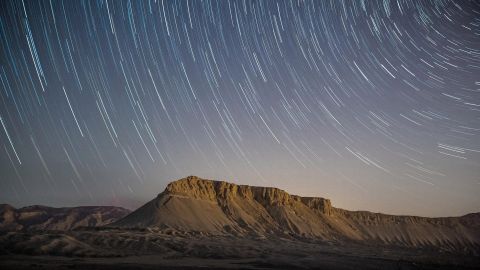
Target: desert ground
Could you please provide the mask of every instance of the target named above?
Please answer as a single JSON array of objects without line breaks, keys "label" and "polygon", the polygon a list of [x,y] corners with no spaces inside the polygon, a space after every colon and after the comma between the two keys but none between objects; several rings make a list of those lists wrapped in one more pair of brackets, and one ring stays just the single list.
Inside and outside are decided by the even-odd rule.
[{"label": "desert ground", "polygon": [[436,250],[427,248],[407,248],[395,246],[387,246],[381,243],[368,245],[351,242],[330,242],[291,238],[263,238],[201,235],[192,233],[187,234],[174,231],[125,230],[107,229],[84,229],[66,232],[54,231],[49,232],[3,233],[0,237],[3,249],[0,258],[1,269],[158,269],[163,267],[169,269],[318,269],[479,269],[480,259],[477,254]]},{"label": "desert ground", "polygon": [[34,206],[17,209],[3,204],[0,210],[0,269],[243,269],[480,269],[480,213],[474,213],[458,217],[432,218],[409,216],[399,216],[363,211],[350,211],[333,207],[328,199],[291,195],[277,188],[244,186],[225,182],[202,179],[192,176],[171,183],[155,198],[133,212],[117,207],[91,207],[57,208]]}]

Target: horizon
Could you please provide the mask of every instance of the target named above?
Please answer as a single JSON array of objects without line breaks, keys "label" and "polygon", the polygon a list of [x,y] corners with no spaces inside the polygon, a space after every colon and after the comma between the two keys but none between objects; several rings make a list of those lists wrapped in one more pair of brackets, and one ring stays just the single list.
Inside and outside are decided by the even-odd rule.
[{"label": "horizon", "polygon": [[340,207],[336,206],[334,202],[331,198],[319,196],[305,196],[301,194],[295,194],[291,193],[287,190],[280,188],[272,186],[258,186],[246,185],[239,183],[235,183],[231,181],[225,180],[208,179],[204,178],[194,175],[190,175],[179,179],[173,180],[169,182],[165,185],[164,189],[155,196],[143,202],[137,202],[137,204],[130,204],[130,205],[122,203],[114,204],[92,205],[55,205],[35,204],[31,204],[20,206],[13,205],[8,203],[0,203],[0,204],[9,205],[17,209],[32,206],[39,206],[55,208],[64,208],[87,207],[120,207],[129,210],[133,212],[142,206],[153,200],[159,195],[165,192],[166,187],[171,183],[184,179],[191,176],[199,178],[199,180],[202,180],[218,182],[224,182],[240,186],[260,187],[267,188],[275,188],[284,191],[290,195],[303,197],[318,198],[327,199],[331,201],[332,207],[354,212],[365,212],[378,213],[387,215],[402,216],[414,216],[432,218],[457,217],[465,216],[471,214],[480,214],[480,211],[476,212],[469,212],[462,214],[454,216],[426,216],[414,215],[406,213],[394,213],[382,212],[366,209],[352,209]]},{"label": "horizon", "polygon": [[338,208],[395,214],[432,217],[459,216],[480,211],[480,4],[475,1],[404,1],[400,2],[378,1],[359,2],[327,1],[110,1],[0,1],[0,203],[26,206],[34,204],[58,206],[114,204],[134,210],[156,196],[170,182],[193,174],[243,185],[276,187],[295,195],[327,198]]}]

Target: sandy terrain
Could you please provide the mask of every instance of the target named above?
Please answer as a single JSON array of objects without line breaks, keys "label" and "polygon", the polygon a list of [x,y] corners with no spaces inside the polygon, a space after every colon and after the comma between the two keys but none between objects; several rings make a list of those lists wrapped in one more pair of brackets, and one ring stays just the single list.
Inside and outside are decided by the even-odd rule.
[{"label": "sandy terrain", "polygon": [[[99,208],[91,213],[91,217],[68,211],[61,213],[75,213],[63,216],[57,213],[56,219],[43,214],[42,222],[32,223],[46,225],[25,227],[21,230],[10,224],[22,224],[22,215],[8,208],[2,212],[3,222],[0,232],[0,269],[157,269],[163,267],[167,269],[261,269],[280,268],[284,269],[305,268],[334,269],[480,269],[480,214],[476,213],[458,217],[434,218],[389,215],[362,211],[350,211],[333,207],[328,199],[296,196],[276,188],[243,186],[219,181],[205,180],[192,176],[170,183],[163,192],[140,208],[124,217],[123,212],[116,209],[103,209],[103,215],[96,214]],[[98,222],[87,222],[87,227],[80,226],[86,220],[94,220]],[[48,220],[57,220],[59,225],[47,225],[55,223]]]},{"label": "sandy terrain", "polygon": [[154,269],[160,266],[178,269],[196,269],[200,267],[221,269],[226,268],[260,269],[277,268],[289,269],[296,268],[347,269],[475,269],[480,263],[480,258],[470,253],[439,250],[431,248],[408,248],[378,244],[365,245],[360,242],[330,242],[290,238],[262,238],[204,235],[197,233],[182,233],[170,230],[164,231],[103,229],[99,230],[86,229],[66,232],[33,232],[25,233],[17,232],[5,233],[0,236],[0,246],[4,247],[0,261],[1,269],[28,269],[33,268],[42,269]]}]

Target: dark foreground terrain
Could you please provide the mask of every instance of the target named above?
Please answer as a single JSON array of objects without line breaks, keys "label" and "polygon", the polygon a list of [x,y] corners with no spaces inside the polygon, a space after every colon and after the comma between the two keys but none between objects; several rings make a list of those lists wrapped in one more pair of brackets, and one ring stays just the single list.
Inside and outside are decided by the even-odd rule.
[{"label": "dark foreground terrain", "polygon": [[382,243],[366,245],[353,242],[329,242],[289,237],[246,237],[238,238],[230,236],[208,235],[201,233],[183,233],[173,230],[156,231],[152,230],[137,230],[86,228],[72,231],[14,232],[3,232],[0,236],[0,247],[2,247],[0,258],[0,269],[185,269],[286,269],[307,268],[330,269],[480,269],[480,257],[471,251],[459,252],[445,251],[419,247],[414,249],[386,245]]}]

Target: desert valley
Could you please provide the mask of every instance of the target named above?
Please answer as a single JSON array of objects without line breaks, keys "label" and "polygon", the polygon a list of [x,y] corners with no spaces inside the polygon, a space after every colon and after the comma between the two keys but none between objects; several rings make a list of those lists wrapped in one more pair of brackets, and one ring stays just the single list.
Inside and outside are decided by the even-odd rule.
[{"label": "desert valley", "polygon": [[476,269],[480,262],[480,213],[474,213],[459,217],[431,218],[408,216],[398,216],[360,211],[350,211],[333,207],[329,199],[291,195],[277,188],[239,185],[221,181],[206,180],[191,176],[170,183],[158,196],[133,212],[117,207],[97,207],[53,208],[34,206],[17,209],[4,204],[0,210],[0,265],[2,269],[29,269],[33,267],[41,269],[156,269],[163,266],[172,269],[222,269],[226,268],[257,269],[281,268],[360,269]]}]

